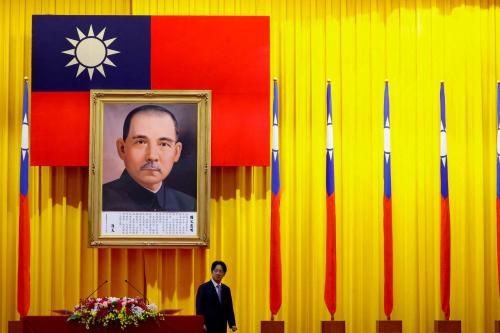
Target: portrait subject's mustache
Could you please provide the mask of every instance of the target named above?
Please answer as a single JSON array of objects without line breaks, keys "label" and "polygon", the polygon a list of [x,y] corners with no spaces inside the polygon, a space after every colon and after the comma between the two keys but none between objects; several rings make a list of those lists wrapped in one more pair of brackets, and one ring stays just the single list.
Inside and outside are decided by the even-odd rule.
[{"label": "portrait subject's mustache", "polygon": [[142,166],[141,166],[140,170],[154,170],[161,171],[161,165],[153,161],[148,161]]}]

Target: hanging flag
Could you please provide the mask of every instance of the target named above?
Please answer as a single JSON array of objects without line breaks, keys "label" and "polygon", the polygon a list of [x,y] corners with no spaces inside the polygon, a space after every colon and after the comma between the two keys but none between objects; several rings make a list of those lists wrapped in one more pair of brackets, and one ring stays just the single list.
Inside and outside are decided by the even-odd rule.
[{"label": "hanging flag", "polygon": [[89,151],[89,113],[90,89],[145,90],[212,90],[211,111],[211,163],[216,166],[241,165],[269,165],[269,78],[270,40],[268,16],[148,16],[32,15],[32,56],[31,161],[33,165],[88,165]]},{"label": "hanging flag", "polygon": [[270,302],[271,318],[273,319],[280,309],[282,301],[282,279],[281,260],[280,237],[280,184],[279,161],[279,152],[278,103],[278,83],[275,78],[274,83],[273,112],[273,131],[272,160],[272,183],[271,206],[271,219],[270,252]]},{"label": "hanging flag", "polygon": [[331,93],[331,83],[327,82],[327,118],[326,135],[327,139],[326,146],[326,205],[327,209],[326,232],[326,259],[325,282],[324,300],[333,321],[336,310],[336,224],[335,201],[334,163],[333,144],[332,106]]},{"label": "hanging flag", "polygon": [[441,82],[440,91],[441,126],[441,134],[440,138],[441,148],[440,167],[441,189],[441,227],[440,274],[441,296],[441,307],[446,320],[449,320],[450,314],[450,216],[448,192],[448,174],[447,153],[445,105],[445,99],[444,82]]},{"label": "hanging flag", "polygon": [[498,274],[499,294],[500,292],[500,80],[497,84],[497,124],[498,122],[497,131],[497,206],[496,204],[497,210],[497,260]]},{"label": "hanging flag", "polygon": [[19,243],[18,266],[18,277],[17,308],[21,317],[27,315],[30,307],[30,215],[29,208],[28,185],[29,157],[29,140],[28,107],[28,81],[25,77],[24,88],[22,127],[21,164],[20,169],[20,191],[19,226]]},{"label": "hanging flag", "polygon": [[383,201],[384,227],[384,311],[387,318],[389,321],[393,308],[393,245],[392,222],[392,196],[391,173],[391,161],[390,138],[389,88],[388,81],[385,82],[384,101],[384,196]]}]

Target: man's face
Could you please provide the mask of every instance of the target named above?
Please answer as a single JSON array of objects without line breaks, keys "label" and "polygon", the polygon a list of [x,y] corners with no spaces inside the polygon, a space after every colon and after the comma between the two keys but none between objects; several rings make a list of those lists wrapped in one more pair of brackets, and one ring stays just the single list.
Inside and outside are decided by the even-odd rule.
[{"label": "man's face", "polygon": [[216,265],[216,266],[212,272],[212,278],[216,283],[220,284],[222,280],[222,279],[225,275],[225,273],[221,265]]},{"label": "man's face", "polygon": [[124,161],[125,167],[130,176],[139,184],[144,187],[154,191],[159,189],[163,180],[169,175],[174,163],[179,160],[182,148],[182,144],[177,141],[174,122],[172,118],[167,114],[159,112],[149,111],[144,111],[133,116],[131,121],[128,135],[125,141],[121,138],[117,140],[117,147],[120,158]]}]

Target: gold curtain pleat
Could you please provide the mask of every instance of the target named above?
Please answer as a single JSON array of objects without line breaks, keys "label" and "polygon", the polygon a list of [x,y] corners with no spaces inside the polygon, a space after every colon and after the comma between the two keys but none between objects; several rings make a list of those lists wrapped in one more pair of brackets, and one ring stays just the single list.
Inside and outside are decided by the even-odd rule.
[{"label": "gold curtain pleat", "polygon": [[[383,164],[383,80],[389,80],[391,111],[392,190],[394,249],[394,319],[402,320],[405,333],[433,332],[433,320],[443,318],[439,302],[440,134],[439,83],[444,79],[446,92],[451,230],[451,319],[462,320],[463,333],[492,332],[494,319],[500,319],[500,299],[497,280],[495,207],[496,187],[496,80],[500,78],[500,1],[487,0],[330,1],[256,0],[157,1],[121,0],[49,0],[0,1],[0,305],[0,333],[7,332],[7,321],[18,319],[16,310],[19,167],[23,76],[31,77],[31,14],[144,15],[270,15],[271,30],[271,76],[279,78],[280,98],[281,228],[283,276],[283,304],[277,319],[285,320],[285,332],[320,332],[320,321],[330,319],[323,301],[325,248],[325,88],[327,79],[332,79],[337,217],[337,319],[347,321],[347,332],[374,332],[376,320],[383,319],[383,233],[382,224]],[[70,308],[105,280],[110,281],[99,291],[99,295],[138,295],[122,280],[127,279],[162,308],[180,308],[182,314],[194,314],[196,286],[209,278],[209,266],[215,258],[228,262],[227,283],[232,289],[238,326],[241,332],[260,332],[260,320],[269,320],[269,265],[270,169],[261,167],[212,167],[211,222],[211,249],[165,250],[88,249],[87,244],[87,168],[59,167],[31,167],[29,188],[31,216],[31,315],[49,315],[52,309]]]}]

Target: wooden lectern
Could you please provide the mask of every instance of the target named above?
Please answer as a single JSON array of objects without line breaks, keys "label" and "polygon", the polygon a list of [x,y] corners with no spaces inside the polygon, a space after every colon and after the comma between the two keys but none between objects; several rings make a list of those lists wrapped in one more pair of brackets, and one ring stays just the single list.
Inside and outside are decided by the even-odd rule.
[{"label": "wooden lectern", "polygon": [[274,321],[261,321],[261,333],[284,333],[284,321],[278,321],[272,320]]},{"label": "wooden lectern", "polygon": [[379,333],[402,333],[402,321],[400,320],[377,320],[376,323],[376,332]]},{"label": "wooden lectern", "polygon": [[128,327],[124,330],[117,324],[113,323],[106,327],[92,327],[89,331],[83,324],[73,321],[67,322],[67,316],[27,316],[22,318],[23,333],[116,333],[163,333],[167,332],[186,333],[203,333],[203,316],[185,315],[187,316],[166,316],[161,320],[156,320],[150,319],[140,323],[139,327]]},{"label": "wooden lectern", "polygon": [[322,333],[345,333],[345,321],[329,320],[331,321],[322,321],[321,324],[322,329]]},{"label": "wooden lectern", "polygon": [[500,321],[498,320],[496,320],[495,323],[495,333],[500,333]]},{"label": "wooden lectern", "polygon": [[22,328],[22,321],[8,321],[8,333],[22,333],[23,329]]},{"label": "wooden lectern", "polygon": [[437,333],[461,333],[461,321],[457,320],[435,320],[434,325],[434,332]]}]

